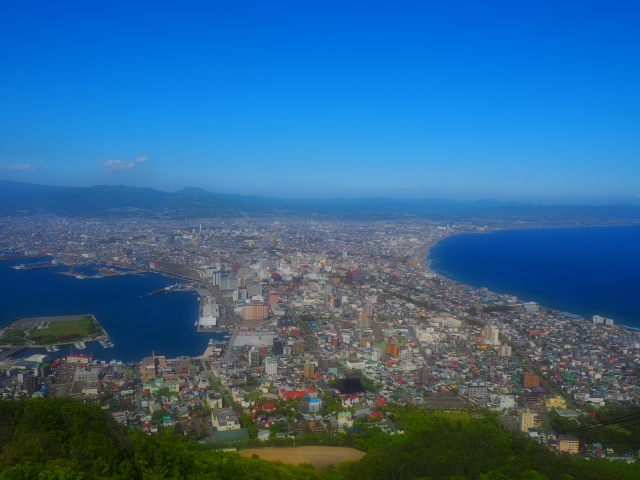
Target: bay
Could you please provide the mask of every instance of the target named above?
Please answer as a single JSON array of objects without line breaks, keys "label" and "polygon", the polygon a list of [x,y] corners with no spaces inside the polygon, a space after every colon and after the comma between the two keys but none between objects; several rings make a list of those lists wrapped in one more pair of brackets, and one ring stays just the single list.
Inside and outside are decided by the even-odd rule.
[{"label": "bay", "polygon": [[489,234],[472,234],[456,235],[442,240],[430,250],[429,261],[431,268],[440,275],[474,287],[486,287],[493,292],[512,294],[525,301],[535,301],[544,306],[590,318],[595,315],[613,318],[617,324],[640,328],[640,225],[620,227],[601,227],[496,231]]},{"label": "bay", "polygon": [[[158,355],[174,358],[180,355],[198,356],[203,354],[210,338],[222,339],[222,334],[209,334],[197,333],[194,324],[198,317],[199,306],[197,293],[193,292],[175,292],[150,296],[143,295],[180,281],[156,274],[126,275],[81,280],[74,277],[57,274],[70,268],[64,266],[29,270],[15,270],[10,266],[52,260],[48,258],[30,259],[5,260],[0,262],[0,326],[4,327],[18,318],[66,315],[93,313],[116,345],[116,349],[104,349],[96,342],[87,343],[87,349],[77,353],[90,353],[97,359],[131,361],[150,356],[153,350]],[[72,346],[65,346],[51,357],[58,358],[70,352]],[[29,348],[22,356],[46,351],[42,349]],[[75,270],[90,275],[96,273],[87,267]]]}]

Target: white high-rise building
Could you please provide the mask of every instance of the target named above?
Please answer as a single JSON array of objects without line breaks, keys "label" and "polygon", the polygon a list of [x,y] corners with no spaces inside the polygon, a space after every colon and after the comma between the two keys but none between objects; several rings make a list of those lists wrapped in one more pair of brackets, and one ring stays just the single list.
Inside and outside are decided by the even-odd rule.
[{"label": "white high-rise building", "polygon": [[276,357],[270,354],[269,354],[265,357],[264,364],[265,373],[267,376],[276,375],[277,373],[278,362]]},{"label": "white high-rise building", "polygon": [[603,317],[598,315],[594,315],[592,318],[592,322],[595,324],[599,324],[614,325],[614,320],[609,318]]}]

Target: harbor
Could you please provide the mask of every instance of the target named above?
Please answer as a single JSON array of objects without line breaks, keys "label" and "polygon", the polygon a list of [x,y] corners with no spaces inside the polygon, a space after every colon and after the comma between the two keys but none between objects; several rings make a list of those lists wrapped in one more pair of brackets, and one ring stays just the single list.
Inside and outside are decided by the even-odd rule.
[{"label": "harbor", "polygon": [[[217,328],[199,334],[193,324],[199,318],[199,302],[193,279],[186,281],[169,278],[160,272],[145,272],[135,269],[94,282],[77,281],[71,275],[58,275],[59,271],[68,272],[70,266],[59,265],[55,268],[32,269],[28,271],[11,267],[26,263],[24,257],[0,262],[0,284],[3,289],[3,308],[0,312],[0,326],[10,326],[17,318],[30,317],[64,316],[73,313],[91,312],[99,321],[106,336],[94,341],[88,341],[81,337],[64,342],[59,351],[48,352],[45,347],[56,345],[55,341],[44,345],[29,345],[29,352],[40,351],[56,358],[68,354],[72,347],[74,352],[91,354],[95,357],[105,359],[116,357],[125,361],[141,360],[152,350],[161,351],[170,356],[186,355],[200,356],[207,347],[210,338],[223,341],[223,333]],[[74,272],[89,275],[102,273],[92,269],[104,265],[117,271],[127,267],[117,265],[111,268],[107,262],[98,263],[94,258],[91,264],[74,267]],[[85,349],[80,349],[73,345],[79,341],[85,342]],[[12,345],[7,345],[3,349],[13,349]],[[150,297],[146,294],[159,291]],[[36,257],[33,262],[44,260]],[[17,356],[27,353],[18,351]]]},{"label": "harbor", "polygon": [[116,270],[112,268],[106,267],[94,267],[92,270],[98,273],[90,274],[85,273],[82,271],[76,271],[77,267],[72,265],[68,271],[58,272],[56,274],[74,277],[77,279],[97,279],[101,278],[118,276],[129,275],[140,275],[140,273],[132,270],[128,271],[120,270]]}]

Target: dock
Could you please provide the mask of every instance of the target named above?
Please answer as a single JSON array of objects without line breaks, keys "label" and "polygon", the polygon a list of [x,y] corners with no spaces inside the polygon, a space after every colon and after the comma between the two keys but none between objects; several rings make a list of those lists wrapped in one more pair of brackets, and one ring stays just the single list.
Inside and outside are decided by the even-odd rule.
[{"label": "dock", "polygon": [[24,350],[29,348],[29,346],[27,345],[22,345],[24,346],[15,347],[8,350],[6,350],[0,353],[0,359],[3,359],[8,358]]}]

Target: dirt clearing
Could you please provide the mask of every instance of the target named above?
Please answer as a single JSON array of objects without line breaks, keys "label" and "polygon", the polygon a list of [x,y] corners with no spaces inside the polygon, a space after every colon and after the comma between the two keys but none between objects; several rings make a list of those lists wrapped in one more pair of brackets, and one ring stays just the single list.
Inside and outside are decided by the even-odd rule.
[{"label": "dirt clearing", "polygon": [[255,453],[262,459],[270,461],[280,461],[291,464],[297,465],[301,463],[309,463],[314,465],[316,469],[324,469],[330,464],[336,465],[344,461],[355,461],[359,460],[367,454],[354,448],[346,447],[308,446],[303,447],[259,448],[244,449],[239,451],[240,455],[244,457],[250,457]]}]

